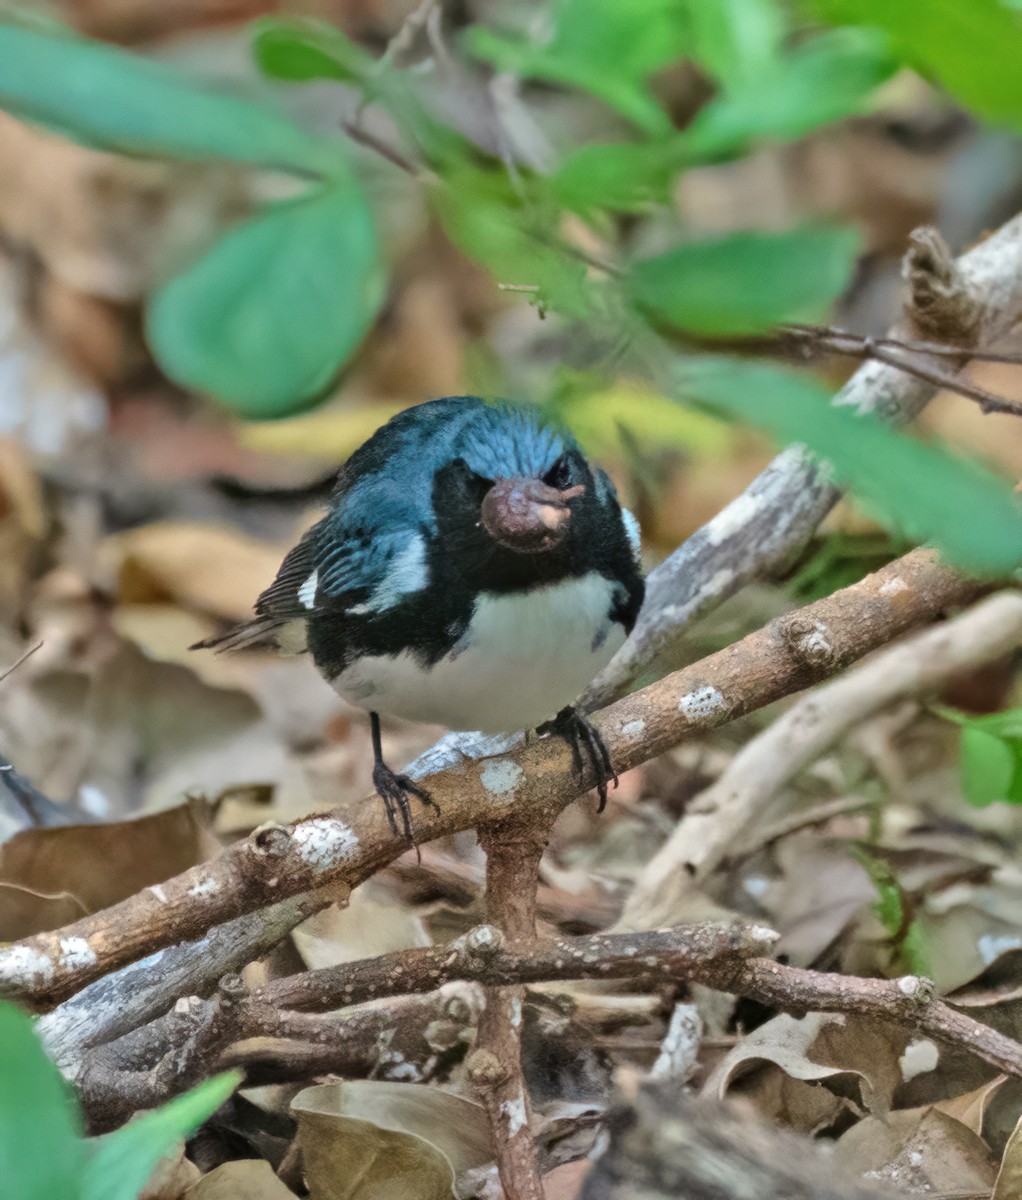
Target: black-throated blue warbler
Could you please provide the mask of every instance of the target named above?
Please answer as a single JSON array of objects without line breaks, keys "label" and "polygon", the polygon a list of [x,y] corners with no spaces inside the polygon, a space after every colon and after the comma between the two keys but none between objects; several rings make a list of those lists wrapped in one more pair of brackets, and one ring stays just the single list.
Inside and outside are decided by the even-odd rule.
[{"label": "black-throated blue warbler", "polygon": [[409,794],[431,805],[428,793],[383,763],[379,714],[492,733],[538,728],[569,740],[577,772],[588,758],[598,782],[602,809],[614,770],[603,740],[571,703],[612,657],[634,625],[644,595],[635,519],[621,507],[608,475],[590,465],[570,435],[546,427],[526,410],[489,404],[474,396],[436,399],[402,412],[377,431],[341,468],[328,512],[287,555],[273,584],[256,600],[254,620],[198,646],[229,649],[267,640],[290,652],[309,650],[317,667],[340,695],[370,713],[375,764],[373,778],[395,833],[399,813],[406,838],[412,841]]}]

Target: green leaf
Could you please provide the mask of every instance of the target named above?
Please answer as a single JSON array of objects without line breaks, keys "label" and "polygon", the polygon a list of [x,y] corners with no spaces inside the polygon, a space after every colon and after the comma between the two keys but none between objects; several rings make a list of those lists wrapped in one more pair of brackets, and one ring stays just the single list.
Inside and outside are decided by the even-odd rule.
[{"label": "green leaf", "polygon": [[685,157],[689,162],[709,161],[742,151],[751,142],[767,138],[784,139],[799,137],[820,126],[864,110],[872,93],[892,75],[897,66],[884,38],[872,30],[838,29],[813,37],[784,58],[770,72],[757,78],[737,81],[706,104],[679,139]]},{"label": "green leaf", "polygon": [[[149,1179],[159,1161],[174,1148],[175,1143],[189,1135],[227,1100],[241,1081],[241,1072],[231,1071],[211,1078],[161,1107],[129,1123],[112,1133],[88,1143],[91,1153],[81,1180],[80,1200],[134,1200]],[[53,1193],[53,1200],[63,1199],[63,1193]]]},{"label": "green leaf", "polygon": [[746,82],[758,83],[765,75],[772,74],[779,61],[786,23],[783,12],[775,0],[714,0],[710,3],[700,0],[693,0],[689,8],[693,37],[690,55],[719,81],[729,87]]},{"label": "green leaf", "polygon": [[666,203],[671,178],[681,164],[681,139],[676,138],[645,143],[617,143],[584,145],[567,156],[551,179],[553,192],[559,202],[574,211],[584,214],[600,208],[622,211],[631,211],[646,208],[650,203]]},{"label": "green leaf", "polygon": [[34,1031],[31,1019],[12,1004],[0,1002],[0,1188],[5,1196],[36,1200],[78,1200],[83,1155],[80,1140],[80,1121],[76,1105],[57,1068],[48,1059]]},{"label": "green leaf", "polygon": [[781,321],[819,316],[848,283],[856,253],[857,236],[849,229],[819,227],[783,233],[744,232],[682,245],[664,254],[634,264],[628,285],[633,302],[655,319],[701,335],[747,334],[762,331]]},{"label": "green leaf", "polygon": [[253,52],[260,70],[269,77],[286,81],[301,82],[317,79],[333,79],[348,82],[363,83],[370,77],[376,61],[331,24],[310,18],[269,18],[257,21],[253,27]]},{"label": "green leaf", "polygon": [[307,134],[275,111],[194,81],[168,66],[91,40],[49,34],[0,22],[0,107],[16,116],[47,127],[85,144],[122,153],[196,159],[227,159],[314,175],[336,175],[347,170],[339,143]]},{"label": "green leaf", "polygon": [[168,374],[182,385],[214,395],[248,418],[270,418],[293,412],[315,401],[355,350],[377,312],[383,293],[377,238],[363,197],[353,185],[328,189],[270,207],[220,240],[210,251],[158,290],[148,306],[147,333],[155,355]]},{"label": "green leaf", "polygon": [[826,19],[841,23],[872,25],[888,32],[896,55],[925,74],[933,76],[966,105],[987,118],[1022,127],[1022,16],[1017,7],[997,0],[928,0],[924,7],[915,0],[810,0],[809,8]]},{"label": "green leaf", "polygon": [[645,83],[653,73],[682,57],[690,40],[688,0],[554,0],[552,33],[544,45],[477,26],[468,29],[466,40],[471,53],[523,78],[539,78],[586,90],[603,100],[640,128],[653,135],[668,135],[672,129],[671,120]]},{"label": "green leaf", "polygon": [[976,806],[984,806],[999,800],[1022,805],[1022,707],[981,717],[971,717],[947,709],[937,709],[941,714],[961,725],[960,746],[963,791],[969,803]]},{"label": "green leaf", "polygon": [[977,574],[1005,577],[1022,566],[1022,505],[1005,482],[974,463],[891,430],[876,419],[830,405],[824,391],[804,378],[771,366],[705,358],[684,360],[679,380],[685,396],[767,430],[784,442],[803,443],[827,460],[856,497],[882,521],[916,541],[932,542],[952,563]]},{"label": "green leaf", "polygon": [[961,775],[964,795],[971,805],[981,807],[1000,801],[1022,802],[1022,786],[1013,794],[1013,785],[1022,773],[1022,743],[1014,745],[986,730],[976,723],[969,723],[963,727],[960,737]]},{"label": "green leaf", "polygon": [[481,170],[467,162],[453,170],[433,196],[434,206],[449,236],[465,253],[489,270],[500,283],[535,289],[534,300],[541,305],[570,316],[584,316],[590,311],[585,281],[585,267],[557,245],[558,214],[538,188],[535,198],[525,202],[513,189],[505,172]]}]

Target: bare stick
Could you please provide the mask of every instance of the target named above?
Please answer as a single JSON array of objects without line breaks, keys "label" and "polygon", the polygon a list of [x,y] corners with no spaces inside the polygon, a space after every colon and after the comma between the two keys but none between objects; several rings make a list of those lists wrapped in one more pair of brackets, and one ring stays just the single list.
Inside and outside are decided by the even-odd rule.
[{"label": "bare stick", "polygon": [[[646,865],[626,903],[619,927],[641,929],[669,922],[682,899],[720,864],[742,833],[755,826],[766,808],[789,781],[867,717],[905,698],[932,694],[950,677],[968,667],[997,660],[1022,645],[1022,593],[1007,592],[989,598],[958,617],[888,649],[801,700],[740,750],[721,777],[690,804],[667,841]],[[807,623],[799,634],[807,643],[826,634]]]}]

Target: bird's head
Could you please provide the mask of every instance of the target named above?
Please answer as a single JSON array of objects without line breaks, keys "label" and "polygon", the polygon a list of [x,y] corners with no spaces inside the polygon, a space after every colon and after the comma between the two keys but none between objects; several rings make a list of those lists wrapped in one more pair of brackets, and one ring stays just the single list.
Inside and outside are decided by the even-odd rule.
[{"label": "bird's head", "polygon": [[477,420],[466,427],[453,450],[453,457],[438,477],[437,508],[456,509],[461,522],[469,520],[492,544],[521,556],[541,556],[562,547],[570,537],[577,512],[592,498],[593,475],[581,451],[567,436],[540,425],[531,415],[520,411],[497,408],[482,410]]}]

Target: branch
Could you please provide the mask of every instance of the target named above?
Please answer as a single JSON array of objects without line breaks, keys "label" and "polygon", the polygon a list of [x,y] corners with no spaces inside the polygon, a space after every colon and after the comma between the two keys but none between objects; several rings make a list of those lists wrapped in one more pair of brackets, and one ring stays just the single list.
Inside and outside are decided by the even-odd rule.
[{"label": "branch", "polygon": [[[307,818],[290,826],[267,824],[211,861],[59,930],[37,934],[0,949],[0,995],[17,998],[38,1008],[55,1004],[103,975],[169,945],[201,937],[211,927],[286,898],[329,886],[359,884],[406,850],[403,840],[390,831],[381,803],[363,799],[342,813]],[[984,586],[959,576],[928,551],[912,552],[858,583],[792,614],[608,707],[593,719],[620,772],[627,771],[684,739],[720,725],[828,677],[906,631],[972,599]],[[441,798],[441,811],[420,811],[415,825],[421,842],[505,818],[513,805],[516,818],[543,825],[595,781],[588,774],[580,782],[573,774],[570,751],[559,737],[525,742],[520,738],[504,742],[503,752],[473,759],[440,743],[411,766],[410,773]]]},{"label": "branch", "polygon": [[[481,1015],[476,1046],[466,1065],[467,1077],[480,1095],[487,1110],[493,1134],[499,1177],[507,1200],[544,1200],[536,1151],[531,1129],[531,1109],[522,1067],[521,1034],[525,989],[519,982],[511,987],[487,986],[485,1008]],[[482,827],[478,835],[486,857],[486,894],[488,915],[500,932],[502,939],[519,955],[530,958],[536,941],[536,903],[539,864],[546,843],[549,824],[530,829],[526,822],[511,820]]]},{"label": "branch", "polygon": [[[471,1004],[452,1012],[442,990],[429,999],[412,999],[407,993],[450,987],[456,980],[517,989],[530,982],[579,980],[626,981],[630,988],[660,989],[666,982],[692,982],[749,998],[782,1012],[852,1012],[907,1026],[947,1044],[964,1047],[1001,1070],[1022,1078],[1022,1045],[936,998],[932,982],[912,976],[894,980],[856,978],[790,967],[760,956],[779,936],[763,926],[706,922],[646,933],[607,934],[540,942],[527,951],[505,948],[503,936],[491,926],[478,927],[450,946],[408,950],[280,980],[249,994],[237,977],[226,976],[217,995],[205,1001],[191,997],[151,1026],[87,1055],[78,1084],[93,1126],[107,1128],[136,1109],[151,1106],[174,1095],[208,1071],[210,1063],[256,1067],[275,1081],[306,1078],[332,1071],[356,1076],[378,1071],[381,1035],[396,1032],[403,1039],[401,1064],[413,1061],[427,1025],[445,1016],[463,1025],[472,1021]],[[510,1125],[524,1092],[497,1114]],[[332,1014],[320,1017],[288,1008],[291,1002]],[[339,1005],[360,1005],[343,1014],[333,1012]],[[469,1075],[480,1074],[469,1059]],[[490,1070],[507,1064],[495,1059]],[[493,1058],[491,1049],[475,1052]]]},{"label": "branch", "polygon": [[[841,495],[820,462],[801,446],[785,449],[738,497],[651,572],[639,623],[622,649],[583,696],[586,709],[601,708],[633,683],[697,618],[753,580],[778,571],[794,558]],[[962,347],[962,366],[972,351],[991,345],[1013,328],[1022,309],[1022,216],[1017,217],[955,261],[934,229],[923,228],[913,233],[903,269],[909,293],[905,306],[906,324],[925,339]],[[875,414],[897,426],[909,422],[925,407],[938,388],[933,382],[906,374],[902,363],[866,362],[836,395],[833,404]],[[904,331],[895,327],[891,334],[896,338]]]},{"label": "branch", "polygon": [[37,1030],[51,1058],[71,1080],[75,1077],[85,1050],[111,1041],[159,1016],[181,995],[209,996],[224,973],[236,971],[264,956],[294,928],[325,905],[340,899],[337,888],[303,893],[213,928],[203,938],[165,949],[126,966],[88,986],[38,1021]]},{"label": "branch", "polygon": [[[991,597],[955,619],[898,644],[802,699],[741,749],[718,780],[692,801],[666,842],[644,868],[626,902],[618,927],[643,929],[670,921],[680,902],[722,862],[743,832],[751,829],[782,788],[857,725],[872,714],[906,698],[931,694],[962,669],[1000,659],[1022,645],[1022,594],[1007,592]],[[805,625],[804,637],[816,636],[813,625]]]}]

